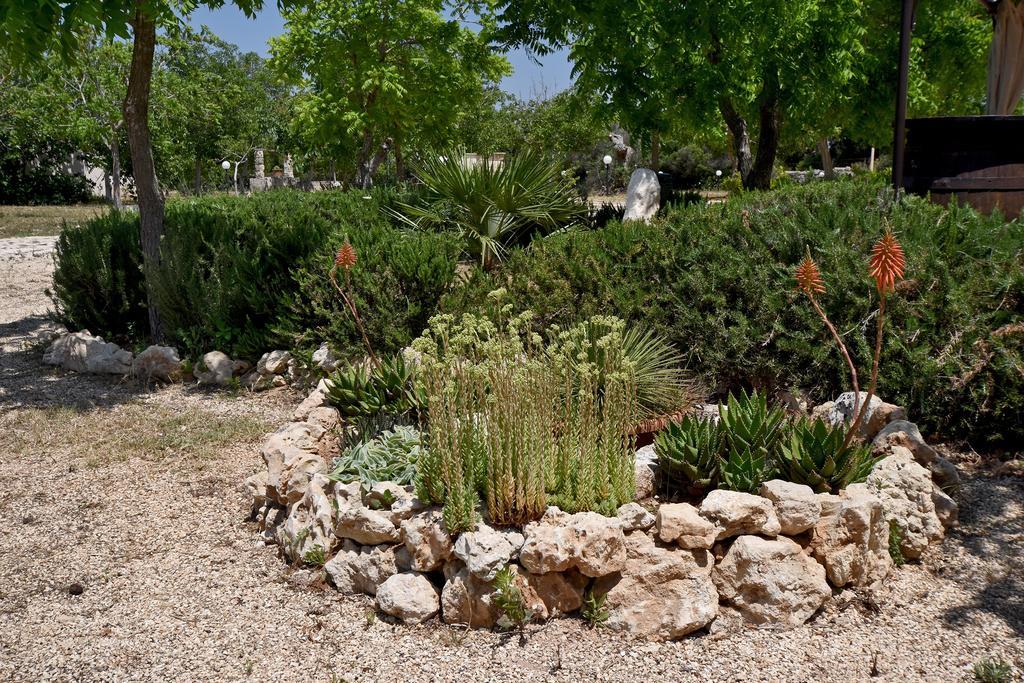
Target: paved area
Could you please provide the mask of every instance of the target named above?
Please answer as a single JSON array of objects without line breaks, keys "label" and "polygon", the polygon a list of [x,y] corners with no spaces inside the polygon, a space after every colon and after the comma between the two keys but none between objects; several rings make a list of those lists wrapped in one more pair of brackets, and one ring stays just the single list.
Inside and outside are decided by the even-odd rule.
[{"label": "paved area", "polygon": [[51,254],[55,249],[57,236],[43,236],[41,237],[24,237],[0,239],[0,261],[11,260],[21,260],[29,258],[35,258]]}]

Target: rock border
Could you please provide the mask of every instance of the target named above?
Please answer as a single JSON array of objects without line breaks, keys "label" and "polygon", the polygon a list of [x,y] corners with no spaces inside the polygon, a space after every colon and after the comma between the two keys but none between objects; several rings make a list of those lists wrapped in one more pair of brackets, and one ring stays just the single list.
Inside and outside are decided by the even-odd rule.
[{"label": "rock border", "polygon": [[[328,581],[342,593],[371,595],[380,611],[410,625],[439,616],[444,623],[491,629],[501,620],[494,583],[499,570],[509,566],[532,619],[543,620],[580,611],[588,594],[603,595],[606,627],[655,640],[678,638],[711,625],[723,609],[747,623],[792,627],[803,623],[844,588],[877,588],[894,566],[889,549],[890,525],[899,526],[902,556],[915,560],[957,521],[957,504],[941,488],[955,483],[956,467],[940,458],[899,408],[873,400],[866,433],[876,454],[884,456],[865,482],[852,485],[838,494],[815,494],[809,487],[781,480],[765,481],[757,495],[723,490],[712,491],[697,505],[646,500],[621,506],[615,518],[589,512],[570,514],[551,506],[540,520],[520,529],[494,528],[481,521],[472,532],[452,536],[445,527],[440,509],[417,500],[411,487],[383,481],[363,490],[359,483],[339,484],[326,477],[340,413],[328,404],[322,381],[296,409],[293,421],[266,437],[260,452],[268,468],[247,479],[243,487],[252,502],[252,515],[266,544],[276,544],[289,562],[322,564]],[[852,393],[814,410],[825,419],[842,419]],[[651,451],[639,450],[637,469],[654,471]]]}]

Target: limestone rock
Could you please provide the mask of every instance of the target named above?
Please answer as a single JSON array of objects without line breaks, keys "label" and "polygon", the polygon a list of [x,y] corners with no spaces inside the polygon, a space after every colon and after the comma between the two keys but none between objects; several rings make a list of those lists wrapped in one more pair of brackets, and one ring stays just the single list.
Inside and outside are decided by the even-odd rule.
[{"label": "limestone rock", "polygon": [[341,419],[339,411],[335,408],[327,406],[311,409],[306,417],[307,422],[317,425],[327,432],[340,425]]},{"label": "limestone rock", "polygon": [[245,480],[241,487],[242,492],[246,499],[251,502],[251,515],[255,515],[258,510],[264,505],[267,499],[267,492],[268,472],[264,469],[252,475]]},{"label": "limestone rock", "polygon": [[634,467],[635,473],[635,500],[641,500],[652,497],[655,492],[656,482],[657,456],[653,444],[641,448],[636,451]]},{"label": "limestone rock", "polygon": [[701,516],[697,508],[687,503],[664,504],[659,507],[656,518],[656,528],[658,536],[665,543],[676,543],[679,547],[689,549],[708,549],[712,547],[719,533],[718,526]]},{"label": "limestone rock", "polygon": [[756,624],[782,624],[795,627],[803,623],[815,613],[831,595],[824,568],[803,552],[799,544],[787,538],[766,539],[758,536],[746,535],[735,539],[722,561],[714,568],[713,579],[722,600],[738,609],[746,621]]},{"label": "limestone rock", "polygon": [[627,560],[621,572],[597,579],[593,588],[595,594],[604,594],[609,616],[606,626],[614,630],[627,632],[637,636],[658,639],[678,638],[706,626],[718,613],[719,597],[711,578],[713,559],[707,549],[687,550],[660,548],[646,533],[634,532],[626,537]]},{"label": "limestone rock", "polygon": [[495,589],[492,584],[477,578],[463,565],[456,561],[446,566],[445,572],[447,579],[442,590],[441,599],[442,618],[445,623],[452,624],[467,625],[474,628],[492,628],[503,614],[494,602]]},{"label": "limestone rock", "polygon": [[267,485],[267,495],[276,502],[282,504],[294,503],[302,498],[312,476],[327,473],[327,464],[315,451],[315,441],[311,441],[313,432],[302,428],[292,428],[290,424],[265,438],[261,453],[267,465],[268,474]]},{"label": "limestone rock", "polygon": [[346,538],[339,552],[325,564],[324,569],[335,587],[344,594],[364,593],[370,595],[376,595],[379,585],[398,573],[394,545],[361,546]]},{"label": "limestone rock", "polygon": [[282,350],[274,350],[263,355],[257,363],[256,370],[260,375],[282,375],[288,371],[288,363],[292,360],[292,356],[290,352]]},{"label": "limestone rock", "polygon": [[958,504],[937,485],[933,483],[932,488],[932,500],[935,510],[936,515],[943,527],[948,529],[958,524]]},{"label": "limestone rock", "polygon": [[584,591],[588,582],[588,578],[573,569],[566,572],[554,572],[546,574],[535,574],[523,572],[519,575],[524,577],[532,595],[536,595],[543,605],[543,610],[538,613],[539,617],[544,619],[559,615],[569,614],[580,609],[583,603]]},{"label": "limestone rock", "polygon": [[915,461],[913,454],[906,448],[897,446],[891,448],[892,454],[876,464],[866,482],[868,487],[881,501],[886,519],[899,527],[902,533],[901,549],[904,556],[909,559],[919,558],[930,543],[942,540],[945,528],[937,516],[933,499],[933,486],[929,471]]},{"label": "limestone rock", "polygon": [[742,534],[758,534],[766,536],[776,536],[781,532],[781,526],[772,502],[765,498],[747,493],[718,489],[709,493],[701,503],[700,514],[719,527],[718,540]]},{"label": "limestone rock", "polygon": [[340,360],[330,349],[327,343],[323,342],[320,346],[312,355],[313,364],[322,371],[329,373],[334,372],[338,365]]},{"label": "limestone rock", "polygon": [[760,495],[773,503],[781,528],[781,534],[792,536],[799,534],[815,526],[820,518],[821,512],[821,503],[814,491],[808,486],[780,480],[770,480],[762,484],[759,491]]},{"label": "limestone rock", "polygon": [[304,401],[303,400],[296,409],[293,416],[295,420],[306,420],[313,409],[330,405],[327,399],[327,385],[326,380],[321,379],[317,385]]},{"label": "limestone rock", "polygon": [[82,373],[126,375],[131,371],[133,359],[132,354],[113,343],[104,341],[101,337],[92,336],[87,330],[61,336],[54,340],[43,356],[43,363],[60,366],[67,370]]},{"label": "limestone rock", "polygon": [[332,482],[322,475],[315,475],[311,479],[301,500],[290,507],[287,518],[278,530],[277,536],[278,544],[284,554],[293,562],[303,560],[309,552],[318,549],[326,555],[330,552],[333,542],[334,511],[329,493]]},{"label": "limestone rock", "polygon": [[637,220],[647,222],[656,215],[660,205],[660,183],[656,174],[652,169],[638,168],[632,172],[627,189],[627,196],[623,221]]},{"label": "limestone rock", "polygon": [[954,491],[959,489],[960,483],[960,478],[959,473],[955,465],[947,459],[937,455],[931,462],[926,465],[930,472],[933,481],[944,489]]},{"label": "limestone rock", "polygon": [[405,541],[405,545],[410,554],[412,569],[416,571],[425,572],[439,569],[452,556],[453,544],[443,521],[442,514],[439,510],[432,510],[416,515],[400,524]]},{"label": "limestone rock", "polygon": [[352,505],[344,508],[339,508],[335,530],[335,535],[339,538],[348,538],[364,545],[375,545],[383,543],[398,543],[401,539],[400,531],[388,517],[381,513],[360,505]]},{"label": "limestone rock", "polygon": [[919,464],[928,466],[937,455],[934,450],[925,441],[917,425],[905,420],[897,420],[886,425],[874,438],[871,449],[877,454],[882,454],[890,451],[892,447],[899,446],[910,450]]},{"label": "limestone rock", "polygon": [[181,374],[181,362],[176,349],[172,347],[155,345],[151,345],[137,355],[132,364],[132,374],[143,379],[155,379],[163,381],[173,381],[179,379]]},{"label": "limestone rock", "polygon": [[227,386],[234,375],[234,365],[231,359],[225,354],[219,351],[212,351],[204,355],[194,368],[193,375],[200,385],[221,386]]},{"label": "limestone rock", "polygon": [[854,586],[869,586],[885,578],[893,564],[888,549],[889,531],[881,501],[863,484],[854,484],[841,491],[839,495],[819,494],[821,505],[821,516],[814,530],[808,550],[825,568],[829,582],[835,587]]},{"label": "limestone rock", "polygon": [[520,554],[520,562],[529,572],[541,574],[551,571],[564,571],[574,567],[587,576],[596,577],[619,571],[625,563],[624,535],[618,518],[607,518],[595,512],[581,512],[571,515],[546,515],[540,522],[532,523],[524,530],[525,542]]},{"label": "limestone rock", "polygon": [[438,591],[424,575],[419,573],[404,573],[391,576],[378,587],[376,597],[379,609],[387,614],[398,618],[407,624],[421,623],[437,614],[440,609],[440,596]]},{"label": "limestone rock", "polygon": [[477,578],[487,582],[493,581],[499,571],[504,567],[517,559],[525,540],[523,535],[514,531],[499,531],[481,522],[474,531],[461,534],[454,543],[454,555],[464,562],[469,572]]},{"label": "limestone rock", "polygon": [[617,511],[617,516],[621,523],[624,532],[639,530],[646,530],[652,527],[655,523],[655,516],[637,502],[631,502],[619,507]]},{"label": "limestone rock", "polygon": [[[886,403],[877,396],[872,396],[867,410],[858,431],[859,436],[869,441],[887,425],[892,422],[906,419],[906,411],[901,407]],[[844,392],[834,402],[826,417],[827,421],[832,425],[851,424],[854,419],[855,397],[854,392]],[[867,392],[860,392],[859,400],[861,404],[867,399]]]}]

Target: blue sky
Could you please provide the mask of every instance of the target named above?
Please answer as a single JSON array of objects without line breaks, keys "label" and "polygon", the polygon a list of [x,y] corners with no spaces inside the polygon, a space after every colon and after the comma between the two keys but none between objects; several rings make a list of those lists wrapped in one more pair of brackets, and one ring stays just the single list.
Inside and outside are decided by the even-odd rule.
[{"label": "blue sky", "polygon": [[[202,6],[193,13],[191,20],[194,25],[206,25],[221,38],[237,45],[243,50],[256,52],[265,56],[267,52],[267,40],[284,32],[284,21],[272,2],[269,7],[260,12],[254,20],[248,20],[241,11],[231,5],[213,11]],[[564,51],[545,56],[539,65],[531,61],[523,50],[508,54],[508,58],[514,69],[513,75],[504,79],[501,84],[503,89],[525,99],[540,95],[553,95],[571,85],[571,68]]]}]

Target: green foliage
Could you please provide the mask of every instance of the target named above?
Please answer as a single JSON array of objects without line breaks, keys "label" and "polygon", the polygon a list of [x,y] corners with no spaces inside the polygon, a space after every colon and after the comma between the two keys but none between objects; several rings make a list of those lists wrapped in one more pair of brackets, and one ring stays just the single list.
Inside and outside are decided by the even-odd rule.
[{"label": "green foliage", "polygon": [[980,683],[1009,683],[1013,678],[1013,667],[1002,659],[997,657],[990,656],[980,660],[973,665],[972,672],[974,679]]},{"label": "green foliage", "polygon": [[902,551],[903,534],[902,530],[895,520],[890,520],[889,525],[888,546],[889,554],[895,567],[899,567],[905,564],[905,558]]},{"label": "green foliage", "polygon": [[509,564],[497,573],[493,583],[495,590],[495,605],[502,611],[503,619],[509,628],[522,628],[532,616],[527,607],[521,591],[517,584],[518,575]]},{"label": "green foliage", "polygon": [[655,436],[654,447],[658,457],[660,478],[659,487],[669,493],[679,492],[685,488],[692,494],[699,494],[718,487],[721,474],[720,454],[724,445],[724,433],[718,421],[687,415],[679,422],[672,422]]},{"label": "green foliage", "polygon": [[322,567],[326,562],[326,555],[323,547],[316,545],[306,551],[302,559],[306,565],[317,567]]},{"label": "green foliage", "polygon": [[422,389],[417,385],[413,367],[406,363],[404,356],[400,353],[384,359],[376,366],[366,362],[354,364],[340,368],[327,379],[327,399],[344,417],[370,417],[381,413],[400,415],[417,412],[426,404]]},{"label": "green foliage", "polygon": [[453,151],[444,156],[425,158],[417,166],[414,172],[424,187],[420,205],[400,204],[398,216],[413,226],[456,231],[466,242],[467,251],[485,267],[491,267],[501,260],[511,247],[525,245],[536,235],[543,235],[573,225],[586,210],[578,200],[572,183],[560,174],[559,169],[541,156],[525,151],[505,160],[500,166],[484,163],[473,165],[465,163],[461,152]]},{"label": "green foliage", "polygon": [[828,292],[819,299],[861,368],[870,364],[874,330],[862,323],[863,312],[876,306],[874,287],[865,279],[866,254],[886,223],[894,228],[909,257],[907,280],[889,303],[878,392],[888,401],[903,405],[927,432],[942,438],[971,438],[977,447],[1020,442],[1024,434],[1024,276],[1024,224],[960,207],[942,208],[914,196],[893,203],[890,192],[877,181],[853,179],[743,195],[723,204],[680,207],[655,224],[613,223],[599,230],[555,235],[533,243],[529,251],[513,252],[498,273],[475,272],[467,284],[447,296],[441,307],[450,312],[487,310],[487,294],[497,286],[506,287],[510,299],[536,313],[535,330],[553,324],[568,325],[591,315],[616,315],[630,324],[656,332],[685,353],[686,364],[700,373],[694,378],[719,395],[755,385],[770,390],[799,387],[823,401],[849,388],[844,364],[809,306],[796,306],[791,267],[803,257],[808,245],[827,276]]},{"label": "green foliage", "polygon": [[58,317],[71,330],[88,329],[94,334],[123,342],[141,338],[148,329],[148,318],[137,217],[126,214],[112,212],[75,226],[66,226],[57,239],[54,257],[55,265],[52,290],[48,292]]},{"label": "green foliage", "polygon": [[594,316],[563,331],[554,329],[549,352],[560,357],[560,361],[577,369],[587,364],[599,369],[598,390],[604,392],[607,372],[621,372],[627,368],[631,371],[636,391],[636,421],[667,414],[686,406],[690,397],[682,367],[682,355],[670,344],[652,331],[628,326],[622,320],[609,316]]},{"label": "green foliage", "polygon": [[725,436],[725,450],[721,470],[721,482],[724,488],[752,493],[774,473],[780,445],[783,439],[785,414],[781,406],[768,407],[767,395],[756,391],[750,394],[744,392],[739,399],[730,393],[726,406],[719,406],[721,428]]},{"label": "green foliage", "polygon": [[[560,356],[545,349],[540,336],[528,332],[529,314],[522,314],[502,326],[485,318],[440,316],[432,320],[429,331],[413,345],[420,352],[431,426],[429,456],[424,459],[417,484],[420,496],[445,505],[445,511],[460,525],[470,524],[478,494],[483,497],[491,524],[521,525],[541,517],[550,499],[567,511],[598,510],[608,515],[633,496],[633,440],[628,434],[635,408],[635,390],[628,366],[618,370],[581,361],[574,364],[560,363]],[[615,338],[600,342],[614,346]]]},{"label": "green foliage", "polygon": [[[443,235],[411,234],[387,226],[379,207],[394,201],[391,193],[375,190],[369,200],[363,192],[273,192],[244,197],[213,197],[168,202],[161,263],[152,280],[170,340],[192,356],[217,348],[234,357],[256,358],[270,347],[315,347],[323,340],[342,355],[361,357],[363,348],[358,332],[326,277],[338,247],[348,235],[359,253],[359,264],[352,273],[353,294],[360,309],[373,312],[365,322],[372,345],[382,353],[393,353],[404,347],[422,330],[454,275],[458,246]],[[138,217],[132,213],[114,213],[66,232],[56,256],[54,299],[59,316],[72,328],[85,328],[121,339],[137,339],[146,328],[145,292],[142,283]]]},{"label": "green foliage", "polygon": [[380,481],[392,481],[402,485],[412,484],[415,479],[417,471],[417,464],[423,456],[422,440],[419,432],[412,427],[399,425],[390,430],[386,430],[371,440],[353,446],[336,458],[329,476],[332,480],[347,483],[358,480],[368,487]]},{"label": "green foliage", "polygon": [[583,604],[581,610],[581,615],[591,628],[596,628],[604,625],[608,620],[610,616],[609,610],[606,605],[606,594],[598,594],[590,587],[584,596]]},{"label": "green foliage", "polygon": [[852,442],[843,446],[846,430],[841,426],[831,426],[820,420],[799,420],[790,428],[788,441],[784,441],[779,452],[782,473],[786,480],[810,486],[816,493],[836,493],[850,484],[864,481],[879,459],[872,456],[869,446]]}]

